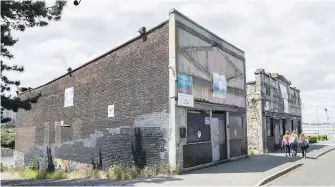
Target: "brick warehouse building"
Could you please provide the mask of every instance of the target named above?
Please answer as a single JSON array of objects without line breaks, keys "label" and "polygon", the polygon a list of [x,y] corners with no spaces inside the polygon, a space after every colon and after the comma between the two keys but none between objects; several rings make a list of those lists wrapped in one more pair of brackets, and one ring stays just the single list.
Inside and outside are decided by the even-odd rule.
[{"label": "brick warehouse building", "polygon": [[289,81],[283,76],[276,73],[267,73],[262,69],[257,69],[255,72],[255,81],[247,83],[247,124],[248,144],[249,150],[255,153],[260,153],[265,152],[268,150],[273,151],[279,148],[281,141],[281,135],[284,135],[286,131],[292,132],[294,129],[299,135],[302,131],[301,119],[302,121],[301,110],[301,105],[300,90],[293,87],[291,87],[291,82]]},{"label": "brick warehouse building", "polygon": [[245,98],[246,94],[244,52],[215,35],[175,10],[171,10],[168,20],[149,30],[141,29],[139,36],[56,79],[44,85],[19,94],[22,99],[42,94],[30,111],[19,110],[16,129],[17,135],[14,159],[16,167],[27,163],[34,157],[41,159],[41,168],[46,167],[47,161],[51,158],[56,168],[70,170],[95,166],[99,166],[105,169],[114,164],[135,165],[146,165],[168,163],[172,169],[183,171],[224,161],[245,157],[247,153],[247,146]]}]

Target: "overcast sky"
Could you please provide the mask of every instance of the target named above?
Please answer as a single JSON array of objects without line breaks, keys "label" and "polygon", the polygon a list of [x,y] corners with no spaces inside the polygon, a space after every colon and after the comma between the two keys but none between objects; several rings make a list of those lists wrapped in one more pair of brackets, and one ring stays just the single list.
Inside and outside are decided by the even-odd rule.
[{"label": "overcast sky", "polygon": [[335,122],[335,1],[283,2],[234,2],[214,1],[205,3],[200,1],[175,1],[171,2],[163,1],[143,1],[139,3],[128,1],[119,2],[110,0],[83,0],[79,6],[75,7],[72,0],[69,1],[60,22],[51,23],[48,27],[28,29],[22,33],[14,33],[20,41],[11,49],[16,58],[10,62],[25,65],[25,72],[21,74],[12,74],[11,77],[20,79],[23,86],[35,87],[45,83],[65,73],[69,66],[75,68],[92,58],[138,35],[138,29],[143,26],[150,28],[167,19],[169,10],[175,8],[187,16],[223,38],[229,42],[245,51],[247,68],[247,81],[254,80],[254,71],[258,68],[263,68],[268,72],[277,72],[292,81],[292,85],[300,89],[303,103],[303,122],[317,122],[317,106],[319,110],[319,122],[325,122],[326,118],[324,108],[328,108],[328,115],[331,122]]}]

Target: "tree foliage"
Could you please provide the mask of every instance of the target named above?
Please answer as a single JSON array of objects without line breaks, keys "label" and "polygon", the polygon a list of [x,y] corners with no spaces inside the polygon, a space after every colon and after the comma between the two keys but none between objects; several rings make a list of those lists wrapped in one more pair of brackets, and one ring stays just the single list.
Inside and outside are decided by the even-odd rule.
[{"label": "tree foliage", "polygon": [[11,71],[20,73],[24,71],[24,67],[17,65],[11,65],[5,62],[5,60],[10,60],[14,58],[14,55],[11,53],[9,48],[14,46],[19,40],[15,38],[11,35],[13,30],[21,31],[25,31],[26,28],[38,27],[42,27],[47,26],[50,21],[57,21],[61,19],[61,14],[65,5],[66,5],[66,1],[57,1],[52,7],[47,7],[45,1],[22,1],[13,0],[9,1],[1,1],[1,104],[3,108],[17,112],[18,109],[21,108],[28,110],[31,108],[31,103],[36,101],[40,95],[34,96],[25,100],[21,100],[20,98],[13,96],[9,94],[4,94],[10,92],[12,87],[16,87],[20,85],[20,80],[12,80],[3,74],[6,71]]}]

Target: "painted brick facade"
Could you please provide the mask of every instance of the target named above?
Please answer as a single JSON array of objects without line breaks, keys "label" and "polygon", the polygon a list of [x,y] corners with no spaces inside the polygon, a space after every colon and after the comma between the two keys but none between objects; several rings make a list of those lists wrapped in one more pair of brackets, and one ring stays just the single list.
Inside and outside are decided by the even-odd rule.
[{"label": "painted brick facade", "polygon": [[[41,93],[41,96],[36,104],[33,104],[30,111],[19,110],[16,124],[17,132],[15,165],[21,165],[28,162],[31,157],[38,156],[42,158],[46,158],[46,146],[51,147],[51,152],[54,159],[69,160],[86,164],[97,163],[100,153],[102,160],[103,170],[114,164],[123,164],[128,165],[133,164],[138,150],[144,153],[144,160],[148,165],[167,161],[167,133],[169,121],[168,76],[169,76],[168,67],[169,49],[168,24],[165,22],[148,32],[146,42],[139,37],[85,65],[69,74],[38,88],[22,94],[20,97],[24,98]],[[74,93],[73,106],[64,107],[64,89],[74,87]],[[115,105],[115,117],[108,118],[108,105]],[[64,126],[60,125],[62,120]]]}]

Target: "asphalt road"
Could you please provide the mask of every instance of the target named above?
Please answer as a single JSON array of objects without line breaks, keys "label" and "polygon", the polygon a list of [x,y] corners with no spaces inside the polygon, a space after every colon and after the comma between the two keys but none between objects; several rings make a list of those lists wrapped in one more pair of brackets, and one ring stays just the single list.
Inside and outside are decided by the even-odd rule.
[{"label": "asphalt road", "polygon": [[269,184],[269,186],[335,186],[335,150],[334,150],[320,157],[316,160],[313,160],[305,164],[300,168],[292,172],[285,175]]}]

